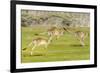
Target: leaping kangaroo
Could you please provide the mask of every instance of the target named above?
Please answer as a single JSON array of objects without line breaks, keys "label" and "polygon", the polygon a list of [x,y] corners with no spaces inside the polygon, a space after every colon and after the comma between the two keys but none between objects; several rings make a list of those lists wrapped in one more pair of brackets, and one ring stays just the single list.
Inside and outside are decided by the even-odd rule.
[{"label": "leaping kangaroo", "polygon": [[34,45],[31,50],[30,54],[32,55],[33,54],[33,50],[37,48],[36,47],[43,45],[45,49],[47,48],[50,43],[50,42],[52,39],[52,37],[50,37],[47,41],[47,39],[40,37],[38,37],[34,39],[33,38],[32,42],[30,42],[28,46],[22,50],[25,50],[33,44]]},{"label": "leaping kangaroo", "polygon": [[69,28],[63,28],[64,30],[74,35],[80,42],[82,46],[86,46],[85,45],[84,41],[85,39],[88,35],[88,33],[81,31],[74,31]]}]

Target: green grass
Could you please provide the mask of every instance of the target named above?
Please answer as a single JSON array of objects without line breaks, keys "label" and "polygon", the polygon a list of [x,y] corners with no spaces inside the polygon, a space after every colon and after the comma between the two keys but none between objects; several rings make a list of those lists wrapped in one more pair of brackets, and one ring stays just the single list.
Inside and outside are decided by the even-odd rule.
[{"label": "green grass", "polygon": [[[37,47],[33,52],[33,54],[31,57],[30,53],[32,46],[27,49],[28,50],[22,51],[20,52],[22,52],[21,55],[22,53],[21,57],[22,63],[38,62],[43,62],[58,61],[64,61],[79,60],[86,60],[90,59],[90,40],[89,36],[90,37],[89,35],[85,40],[85,44],[87,45],[83,47],[79,45],[81,44],[80,43],[76,38],[75,39],[73,35],[66,32],[66,33],[57,40],[55,39],[50,43],[47,49],[43,49],[45,48],[42,46]],[[45,27],[35,26],[33,27],[22,27],[22,49],[24,48],[31,42],[33,38],[38,37],[35,35],[33,34],[39,33],[47,30],[43,28]],[[77,28],[77,30],[81,30],[82,31],[90,33],[89,32],[89,28]],[[46,37],[47,37],[47,34],[43,35]]]}]

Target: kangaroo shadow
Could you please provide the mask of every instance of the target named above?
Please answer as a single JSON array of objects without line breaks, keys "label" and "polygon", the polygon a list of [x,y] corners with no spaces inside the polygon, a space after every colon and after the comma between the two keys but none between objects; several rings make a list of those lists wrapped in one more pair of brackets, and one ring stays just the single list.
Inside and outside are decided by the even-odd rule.
[{"label": "kangaroo shadow", "polygon": [[36,54],[32,54],[34,55],[28,54],[24,54],[23,57],[27,57],[30,56],[28,57],[33,56],[44,56],[44,54],[40,54],[38,53]]},{"label": "kangaroo shadow", "polygon": [[45,56],[42,54],[34,54],[31,56]]},{"label": "kangaroo shadow", "polygon": [[85,45],[83,46],[79,44],[76,44],[72,45],[72,44],[69,46],[78,47],[82,47],[87,46],[89,45]]}]

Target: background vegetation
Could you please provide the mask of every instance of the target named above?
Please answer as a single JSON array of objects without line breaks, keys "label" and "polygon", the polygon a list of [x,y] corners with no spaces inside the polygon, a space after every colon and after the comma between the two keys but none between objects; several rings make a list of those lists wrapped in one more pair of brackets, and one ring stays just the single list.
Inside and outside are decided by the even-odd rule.
[{"label": "background vegetation", "polygon": [[62,12],[58,11],[60,12],[48,11],[40,11],[26,10],[22,10],[21,12],[22,16],[21,14],[22,17],[21,18],[22,26],[27,26],[42,25],[55,25],[59,26],[66,25],[75,26],[73,27],[77,26],[81,26],[82,28],[82,26],[89,27],[90,21],[90,17],[89,19],[90,15],[89,13],[82,13],[76,12],[78,13],[74,12]]}]

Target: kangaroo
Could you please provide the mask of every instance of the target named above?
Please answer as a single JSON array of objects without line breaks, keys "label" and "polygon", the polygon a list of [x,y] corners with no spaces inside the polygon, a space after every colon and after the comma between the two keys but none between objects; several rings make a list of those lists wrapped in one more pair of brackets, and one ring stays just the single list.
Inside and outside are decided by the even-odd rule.
[{"label": "kangaroo", "polygon": [[73,30],[69,28],[65,29],[67,28],[63,28],[63,29],[72,34],[79,40],[82,46],[86,46],[85,45],[84,41],[88,34],[88,33],[81,31],[73,31]]},{"label": "kangaroo", "polygon": [[51,36],[47,41],[47,39],[40,37],[36,37],[38,38],[33,39],[31,43],[29,43],[29,44],[26,48],[22,49],[25,50],[30,46],[33,44],[34,45],[31,50],[30,54],[32,55],[33,54],[33,50],[37,48],[36,47],[43,45],[45,48],[46,49],[50,43],[51,39],[52,40]]}]

